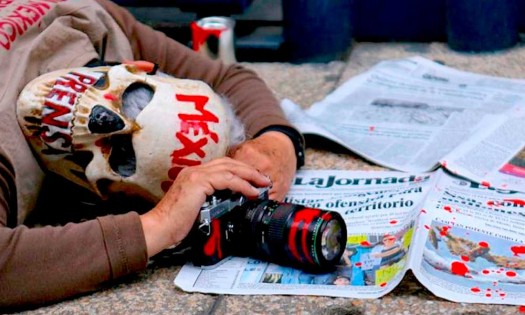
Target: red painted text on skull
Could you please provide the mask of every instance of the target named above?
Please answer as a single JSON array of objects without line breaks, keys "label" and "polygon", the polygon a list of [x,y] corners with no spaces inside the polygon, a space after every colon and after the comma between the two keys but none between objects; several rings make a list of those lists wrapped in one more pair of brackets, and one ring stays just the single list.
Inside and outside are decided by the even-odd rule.
[{"label": "red painted text on skull", "polygon": [[192,104],[195,110],[199,112],[198,114],[177,114],[180,121],[180,129],[175,135],[176,140],[180,143],[182,147],[173,151],[171,155],[172,163],[172,167],[168,173],[170,181],[162,183],[162,189],[166,192],[175,178],[183,167],[198,165],[202,163],[202,159],[206,157],[206,153],[203,148],[208,144],[210,140],[218,144],[219,138],[216,133],[211,131],[208,124],[213,123],[219,123],[219,118],[211,112],[205,109],[205,107],[209,101],[209,97],[200,95],[190,95],[176,94],[176,100],[180,102]]},{"label": "red painted text on skull", "polygon": [[49,148],[54,150],[45,151],[50,154],[57,154],[71,152],[72,137],[71,134],[71,121],[73,117],[72,113],[78,97],[90,86],[96,83],[100,76],[90,74],[90,75],[78,72],[72,72],[58,78],[50,92],[45,96],[44,107],[42,113],[42,120],[40,132],[40,137]]},{"label": "red painted text on skull", "polygon": [[0,2],[0,10],[10,9],[14,10],[10,14],[0,19],[0,47],[6,50],[10,50],[13,44],[17,38],[25,34],[30,27],[40,22],[40,21],[51,9],[53,4],[66,1],[67,0],[42,0],[38,1],[34,0],[24,1],[26,2],[18,1],[14,4],[13,1],[5,0]]}]

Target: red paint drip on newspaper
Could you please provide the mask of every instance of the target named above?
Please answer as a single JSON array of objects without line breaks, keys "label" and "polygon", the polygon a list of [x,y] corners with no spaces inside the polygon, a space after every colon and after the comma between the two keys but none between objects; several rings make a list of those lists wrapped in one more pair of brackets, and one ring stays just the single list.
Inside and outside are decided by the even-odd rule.
[{"label": "red paint drip on newspaper", "polygon": [[467,276],[466,275],[469,271],[469,270],[468,266],[464,263],[462,262],[456,261],[451,263],[451,270],[452,274],[463,276]]},{"label": "red paint drip on newspaper", "polygon": [[525,246],[511,246],[511,248],[510,248],[514,255],[515,256],[517,256],[521,254],[525,254]]},{"label": "red paint drip on newspaper", "polygon": [[505,202],[509,202],[513,203],[514,206],[524,206],[525,208],[525,200],[517,199],[504,199]]},{"label": "red paint drip on newspaper", "polygon": [[447,236],[450,229],[451,228],[447,226],[443,226],[440,231],[440,235],[443,236]]}]

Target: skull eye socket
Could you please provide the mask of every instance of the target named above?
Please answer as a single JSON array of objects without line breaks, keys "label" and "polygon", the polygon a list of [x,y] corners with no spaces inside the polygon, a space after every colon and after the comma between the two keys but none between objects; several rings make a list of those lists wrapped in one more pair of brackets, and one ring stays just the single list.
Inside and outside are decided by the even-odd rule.
[{"label": "skull eye socket", "polygon": [[125,123],[117,114],[106,108],[100,105],[95,105],[92,110],[89,116],[88,128],[92,133],[97,134],[103,134],[115,132],[121,130],[125,127]]},{"label": "skull eye socket", "polygon": [[109,157],[109,164],[112,170],[118,174],[123,177],[128,177],[133,175],[136,171],[136,156],[133,148],[131,135],[116,135],[111,138],[111,151]]},{"label": "skull eye socket", "polygon": [[154,89],[150,86],[142,82],[137,82],[128,86],[124,92],[122,98],[122,110],[125,116],[132,119],[136,119],[136,118],[140,113],[150,102],[153,97],[154,93]]},{"label": "skull eye socket", "polygon": [[109,81],[107,76],[107,72],[101,72],[103,75],[97,81],[94,85],[95,88],[102,90],[106,89],[109,85]]}]

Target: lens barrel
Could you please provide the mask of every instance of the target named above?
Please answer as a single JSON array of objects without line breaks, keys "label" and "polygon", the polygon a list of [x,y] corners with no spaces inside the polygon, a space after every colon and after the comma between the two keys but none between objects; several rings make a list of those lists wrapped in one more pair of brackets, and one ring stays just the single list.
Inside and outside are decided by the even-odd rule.
[{"label": "lens barrel", "polygon": [[347,236],[346,225],[340,214],[336,212],[323,210],[290,203],[282,203],[270,200],[247,202],[243,207],[246,211],[242,225],[246,239],[251,245],[248,250],[252,256],[282,264],[298,266],[302,268],[318,270],[327,270],[338,264],[345,249]]}]

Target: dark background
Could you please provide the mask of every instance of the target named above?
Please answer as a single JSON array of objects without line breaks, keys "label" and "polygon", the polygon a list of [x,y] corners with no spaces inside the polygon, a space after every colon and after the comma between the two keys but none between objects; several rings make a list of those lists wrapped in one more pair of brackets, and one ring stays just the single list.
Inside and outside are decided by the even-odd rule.
[{"label": "dark background", "polygon": [[162,31],[186,45],[191,46],[191,32],[189,26],[191,22],[206,16],[229,16],[236,20],[235,35],[236,56],[239,61],[320,62],[343,59],[350,50],[353,41],[398,42],[429,42],[434,41],[449,42],[451,48],[468,52],[483,52],[509,48],[520,43],[519,35],[525,28],[525,0],[339,0],[160,0],[154,1],[114,0],[126,7],[140,20]]}]

